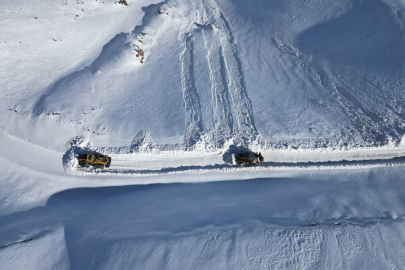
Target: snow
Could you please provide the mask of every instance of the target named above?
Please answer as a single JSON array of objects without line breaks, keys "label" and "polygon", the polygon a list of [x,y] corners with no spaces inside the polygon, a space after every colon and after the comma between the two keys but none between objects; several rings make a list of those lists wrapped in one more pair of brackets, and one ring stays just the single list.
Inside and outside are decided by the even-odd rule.
[{"label": "snow", "polygon": [[[112,0],[37,0],[0,3],[0,230],[0,269],[378,269],[400,269],[404,266],[405,174],[404,65],[405,6],[401,1],[387,0],[300,1],[182,0],[127,0],[128,6]],[[77,168],[78,153],[101,153],[112,157],[111,167],[104,170]],[[246,151],[260,152],[266,160],[258,166],[232,166],[232,155]]]},{"label": "snow", "polygon": [[[56,226],[59,222],[63,224],[71,268],[88,269],[129,267],[135,265],[141,269],[202,267],[207,268],[248,268],[299,267],[339,268],[346,264],[354,268],[375,261],[370,267],[377,269],[382,268],[400,267],[403,263],[402,244],[404,240],[403,181],[395,176],[403,173],[403,167],[389,171],[376,169],[338,172],[331,170],[320,173],[304,172],[275,174],[271,177],[259,173],[250,179],[242,181],[227,181],[189,184],[153,185],[133,185],[93,188],[74,188],[55,193],[50,197],[46,205],[8,215],[2,218],[2,230],[2,235],[9,235],[3,227],[24,232],[38,228]],[[217,174],[207,174],[205,178],[219,179]],[[233,178],[250,176],[237,173]],[[20,233],[21,240],[29,237]]]},{"label": "snow", "polygon": [[[34,235],[25,235],[26,239],[19,239],[18,241],[9,243],[0,253],[0,260],[3,262],[7,262],[7,269],[22,269],[20,268],[29,269],[70,269],[70,264],[68,258],[68,253],[66,248],[63,227],[59,225],[49,230],[44,230]],[[24,254],[24,259],[21,258],[21,254]]]}]

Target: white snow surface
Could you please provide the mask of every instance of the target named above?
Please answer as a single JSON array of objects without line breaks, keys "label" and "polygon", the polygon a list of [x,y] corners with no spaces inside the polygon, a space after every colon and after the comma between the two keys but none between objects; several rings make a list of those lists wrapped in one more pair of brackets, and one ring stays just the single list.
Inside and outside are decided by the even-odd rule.
[{"label": "white snow surface", "polygon": [[[128,7],[114,0],[22,0],[0,2],[0,269],[403,269],[405,264],[405,113],[405,65],[405,3],[398,0],[285,1],[271,0],[244,1],[240,0],[128,0]],[[77,168],[77,154],[96,152],[112,156],[112,166],[103,170]],[[248,150],[262,153],[266,161],[257,166],[232,166],[232,156]]]}]

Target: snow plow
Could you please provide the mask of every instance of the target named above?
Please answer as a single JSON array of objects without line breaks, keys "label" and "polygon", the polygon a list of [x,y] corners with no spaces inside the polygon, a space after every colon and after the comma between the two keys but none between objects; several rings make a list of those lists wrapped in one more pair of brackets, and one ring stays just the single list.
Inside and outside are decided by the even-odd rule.
[{"label": "snow plow", "polygon": [[99,154],[82,154],[84,155],[79,155],[78,160],[79,162],[78,167],[82,167],[87,168],[91,166],[95,167],[96,168],[102,169],[110,167],[111,161],[111,157],[106,156]]},{"label": "snow plow", "polygon": [[245,152],[247,153],[244,153],[237,155],[234,157],[235,165],[250,164],[258,164],[259,162],[263,162],[264,160],[263,156],[259,153],[249,152]]}]

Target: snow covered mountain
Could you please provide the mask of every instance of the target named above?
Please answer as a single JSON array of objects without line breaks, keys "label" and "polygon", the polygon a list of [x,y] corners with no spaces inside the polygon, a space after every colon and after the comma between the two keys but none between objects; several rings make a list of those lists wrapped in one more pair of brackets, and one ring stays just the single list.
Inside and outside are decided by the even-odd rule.
[{"label": "snow covered mountain", "polygon": [[[128,6],[117,0],[22,0],[0,2],[0,265],[2,269],[294,269],[400,269],[404,266],[405,214],[404,152],[405,110],[405,3],[400,0],[283,1],[271,0],[242,1],[238,0],[127,0]],[[76,168],[78,152],[106,153],[113,159],[111,168],[103,170]],[[261,152],[266,161],[258,167],[232,167],[232,155],[245,149]]]}]

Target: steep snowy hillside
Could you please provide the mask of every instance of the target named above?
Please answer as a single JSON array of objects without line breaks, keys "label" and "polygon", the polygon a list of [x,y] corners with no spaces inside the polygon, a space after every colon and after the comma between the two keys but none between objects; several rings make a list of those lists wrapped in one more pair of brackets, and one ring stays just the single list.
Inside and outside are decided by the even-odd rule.
[{"label": "steep snowy hillside", "polygon": [[[405,64],[405,2],[398,0],[282,1],[278,0],[126,0],[127,6],[119,0],[22,0],[0,2],[0,269],[373,269],[402,269],[404,264],[405,170]],[[104,153],[112,157],[111,167],[104,170],[77,168],[78,153]],[[263,153],[266,161],[258,166],[232,166],[232,156],[247,149]]]},{"label": "steep snowy hillside", "polygon": [[[263,148],[306,148],[378,146],[401,142],[404,129],[403,99],[404,25],[403,7],[400,2],[375,0],[365,1],[284,2],[276,1],[205,1],[199,2],[182,0],[155,4],[145,1],[132,2],[128,7],[108,1],[66,2],[40,2],[27,11],[29,5],[2,10],[4,28],[1,70],[3,74],[2,109],[4,115],[18,122],[27,121],[40,129],[43,122],[54,121],[69,129],[64,134],[65,141],[78,134],[89,137],[101,144],[118,146],[130,143],[136,134],[147,134],[158,149],[192,149],[202,144],[205,149],[220,148],[230,141],[248,146],[257,143]],[[58,13],[40,12],[47,7],[57,9]]]}]

